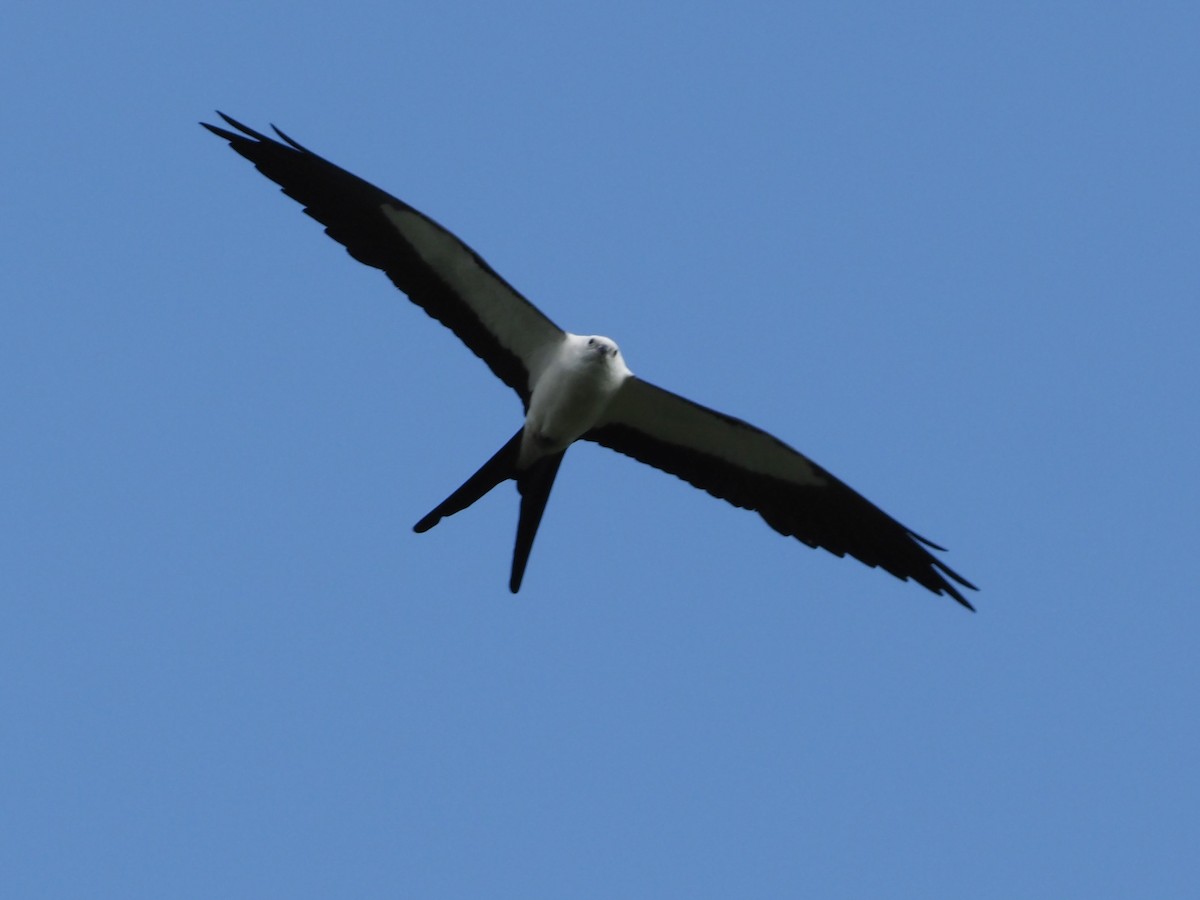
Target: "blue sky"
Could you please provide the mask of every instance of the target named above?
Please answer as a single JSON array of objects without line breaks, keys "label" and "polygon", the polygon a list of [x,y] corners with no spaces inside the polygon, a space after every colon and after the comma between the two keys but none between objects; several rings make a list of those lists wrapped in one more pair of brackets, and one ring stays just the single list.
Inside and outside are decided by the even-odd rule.
[{"label": "blue sky", "polygon": [[[1200,15],[1193,4],[648,4],[636,3],[217,3],[187,7],[135,2],[48,9],[9,3],[0,14],[0,69],[5,87],[2,350],[4,440],[0,513],[0,867],[10,896],[217,897],[1054,897],[1183,896],[1197,884],[1197,446],[1200,196]],[[759,520],[597,446],[568,453],[519,597],[506,591],[517,496],[506,488],[424,536],[410,526],[513,433],[521,407],[485,367],[374,272],[355,263],[267,181],[196,124],[218,107],[259,128],[271,123],[450,226],[564,328],[613,336],[639,375],[773,431],[949,551],[946,560],[982,587],[976,615],[885,575],[780,538]]]}]

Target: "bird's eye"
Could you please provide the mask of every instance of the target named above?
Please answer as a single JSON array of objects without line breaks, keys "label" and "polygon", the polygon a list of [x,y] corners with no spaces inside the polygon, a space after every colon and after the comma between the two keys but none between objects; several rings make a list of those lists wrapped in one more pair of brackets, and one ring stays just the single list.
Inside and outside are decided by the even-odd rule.
[{"label": "bird's eye", "polygon": [[590,347],[594,347],[596,343],[596,342],[595,338],[589,338],[588,341],[588,346]]}]

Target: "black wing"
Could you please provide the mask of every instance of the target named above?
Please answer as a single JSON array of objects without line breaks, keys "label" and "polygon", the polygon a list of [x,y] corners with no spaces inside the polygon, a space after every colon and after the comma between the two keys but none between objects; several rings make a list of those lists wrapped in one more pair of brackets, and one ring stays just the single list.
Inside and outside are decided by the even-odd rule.
[{"label": "black wing", "polygon": [[450,329],[506,383],[518,393],[527,408],[532,384],[544,361],[564,337],[564,333],[493,270],[479,255],[436,222],[394,197],[311,152],[276,129],[282,143],[220,114],[237,132],[201,122],[205,128],[229,142],[230,146],[303,206],[306,213],[325,226],[326,234],[343,245],[357,261],[384,271],[394,284],[421,308]]},{"label": "black wing", "polygon": [[942,549],[904,526],[812,461],[769,434],[745,422],[716,412],[634,377],[625,381],[601,424],[584,437],[674,475],[703,490],[738,507],[754,510],[776,531],[839,556],[850,555],[869,566],[881,568],[902,580],[912,579],[936,594],[946,593],[968,609],[974,608],[951,582],[977,589],[929,552]]}]

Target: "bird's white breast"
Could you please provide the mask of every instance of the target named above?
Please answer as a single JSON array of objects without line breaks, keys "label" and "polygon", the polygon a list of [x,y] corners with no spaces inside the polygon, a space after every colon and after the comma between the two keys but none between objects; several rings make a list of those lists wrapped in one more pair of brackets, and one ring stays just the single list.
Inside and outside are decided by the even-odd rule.
[{"label": "bird's white breast", "polygon": [[521,453],[521,466],[543,455],[564,449],[595,425],[622,384],[631,374],[614,343],[605,338],[568,334],[554,355],[546,364],[532,388]]}]

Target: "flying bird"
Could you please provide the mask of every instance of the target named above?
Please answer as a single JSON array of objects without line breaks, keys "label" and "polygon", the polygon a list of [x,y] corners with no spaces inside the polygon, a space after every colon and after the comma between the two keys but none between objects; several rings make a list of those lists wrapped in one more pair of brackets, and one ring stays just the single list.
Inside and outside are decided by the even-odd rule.
[{"label": "flying bird", "polygon": [[576,440],[590,440],[671,474],[735,506],[755,511],[777,532],[841,557],[847,555],[973,608],[956,586],[977,589],[929,551],[944,549],[907,528],[812,461],[773,436],[741,420],[697,404],[633,375],[616,344],[607,337],[578,335],[560,329],[451,232],[407,204],[306,149],[275,127],[279,141],[218,113],[231,129],[200,123],[277,184],[358,261],[383,271],[411,300],[452,331],[520,397],[526,416],[520,429],[478,471],[413,527],[425,533],[444,518],[464,510],[505,480],[515,480],[521,501],[509,585],[513,594],[519,590],[542,515],[565,452]]}]

